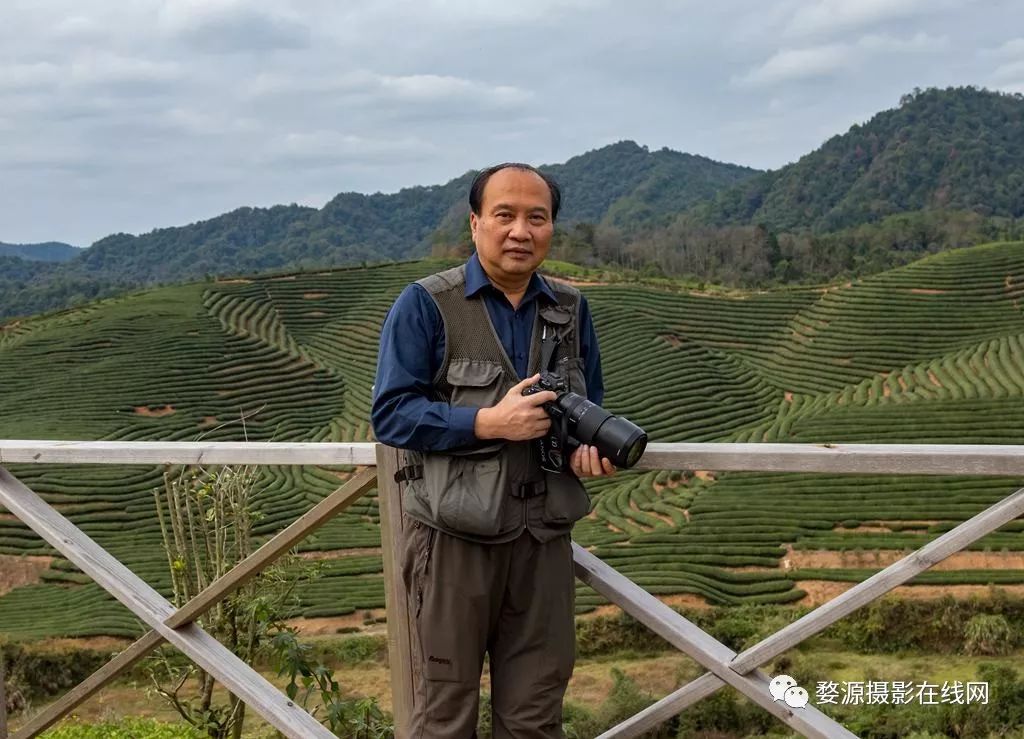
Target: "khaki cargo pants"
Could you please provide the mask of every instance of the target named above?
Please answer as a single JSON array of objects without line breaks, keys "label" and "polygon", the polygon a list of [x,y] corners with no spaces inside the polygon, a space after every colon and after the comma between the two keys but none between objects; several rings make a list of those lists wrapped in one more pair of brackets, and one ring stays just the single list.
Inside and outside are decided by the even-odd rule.
[{"label": "khaki cargo pants", "polygon": [[526,531],[514,541],[501,544],[480,544],[457,538],[405,517],[406,542],[402,572],[415,625],[411,634],[415,701],[410,734],[411,739],[470,739],[476,737],[480,681],[485,651],[490,657],[493,739],[562,739],[562,701],[575,661],[574,597],[575,580],[569,534],[541,544]]}]

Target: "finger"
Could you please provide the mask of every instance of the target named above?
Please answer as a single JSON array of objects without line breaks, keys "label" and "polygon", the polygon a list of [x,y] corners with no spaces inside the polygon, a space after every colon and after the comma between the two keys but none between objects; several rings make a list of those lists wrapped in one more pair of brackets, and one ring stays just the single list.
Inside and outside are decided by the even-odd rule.
[{"label": "finger", "polygon": [[538,373],[521,381],[510,389],[508,393],[522,394],[522,391],[528,387],[537,383],[540,378],[540,374]]},{"label": "finger", "polygon": [[576,448],[570,456],[570,467],[573,473],[578,477],[582,476],[582,470],[580,462],[580,448]]},{"label": "finger", "polygon": [[525,397],[525,402],[530,405],[539,406],[549,402],[553,402],[558,398],[557,394],[552,391],[543,391],[538,393],[526,396]]},{"label": "finger", "polygon": [[602,458],[602,466],[606,475],[612,475],[616,472],[616,468],[608,458]]},{"label": "finger", "polygon": [[591,475],[598,476],[602,474],[602,466],[600,460],[599,453],[596,446],[589,446],[589,456]]},{"label": "finger", "polygon": [[583,476],[590,476],[593,474],[591,464],[590,448],[587,444],[580,447],[581,455],[580,464]]}]

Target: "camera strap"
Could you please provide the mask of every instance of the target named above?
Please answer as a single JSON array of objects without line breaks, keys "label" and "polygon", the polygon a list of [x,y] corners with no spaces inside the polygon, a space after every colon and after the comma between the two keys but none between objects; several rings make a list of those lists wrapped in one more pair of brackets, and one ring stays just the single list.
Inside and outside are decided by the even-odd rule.
[{"label": "camera strap", "polygon": [[561,342],[561,338],[558,334],[554,326],[545,320],[542,327],[540,367],[541,371],[554,371],[555,357],[557,349]]},{"label": "camera strap", "polygon": [[574,313],[566,310],[559,306],[554,306],[539,309],[539,317],[542,323],[540,365],[538,370],[556,372],[556,356],[557,350],[565,338],[571,334],[574,329]]}]

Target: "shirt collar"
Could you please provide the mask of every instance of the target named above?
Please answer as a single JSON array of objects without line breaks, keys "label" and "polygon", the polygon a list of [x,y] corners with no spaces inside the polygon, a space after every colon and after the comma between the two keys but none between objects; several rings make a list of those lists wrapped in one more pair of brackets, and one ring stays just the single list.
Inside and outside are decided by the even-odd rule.
[{"label": "shirt collar", "polygon": [[[475,251],[468,261],[466,267],[465,294],[467,298],[472,297],[488,286],[493,286],[480,262],[478,256]],[[530,282],[521,302],[525,303],[538,295],[543,295],[552,303],[558,303],[557,298],[546,282],[538,273],[534,272],[531,276]]]}]

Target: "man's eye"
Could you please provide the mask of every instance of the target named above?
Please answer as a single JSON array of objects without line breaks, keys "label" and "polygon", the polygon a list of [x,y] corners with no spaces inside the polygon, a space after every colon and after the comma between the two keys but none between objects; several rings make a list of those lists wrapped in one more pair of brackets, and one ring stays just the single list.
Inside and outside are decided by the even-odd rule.
[{"label": "man's eye", "polygon": [[512,214],[507,212],[501,212],[503,213],[499,213],[495,216],[499,219],[504,220],[508,220],[512,218]]},{"label": "man's eye", "polygon": [[535,214],[530,217],[531,222],[535,224],[542,224],[546,222],[546,219],[543,215]]}]

